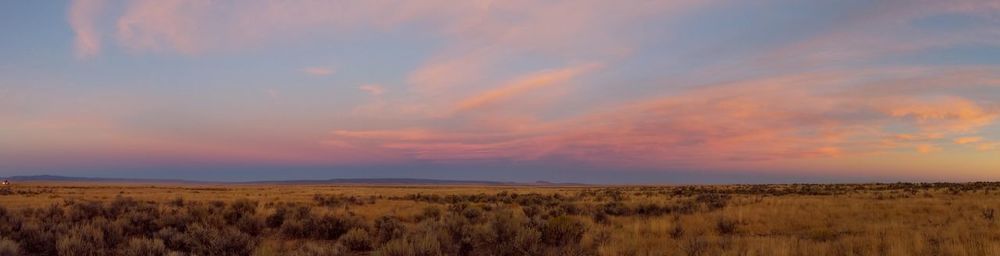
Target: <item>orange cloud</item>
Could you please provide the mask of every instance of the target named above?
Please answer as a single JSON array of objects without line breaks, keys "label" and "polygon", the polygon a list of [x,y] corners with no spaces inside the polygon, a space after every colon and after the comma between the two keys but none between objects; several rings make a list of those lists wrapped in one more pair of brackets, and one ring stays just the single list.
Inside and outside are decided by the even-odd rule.
[{"label": "orange cloud", "polygon": [[916,151],[920,153],[925,154],[941,151],[942,149],[936,146],[928,144],[921,144],[916,146]]},{"label": "orange cloud", "polygon": [[961,138],[956,138],[954,141],[955,144],[961,144],[959,145],[965,144],[976,143],[982,141],[982,137],[959,137]]},{"label": "orange cloud", "polygon": [[964,132],[979,128],[992,123],[1000,114],[994,110],[988,110],[969,100],[955,97],[949,97],[929,100],[907,99],[901,101],[886,104],[885,111],[893,117],[906,118],[914,120],[925,130],[931,132]]},{"label": "orange cloud", "polygon": [[976,148],[981,151],[990,151],[998,149],[1000,149],[1000,143],[992,142],[988,142],[986,143],[980,143]]}]

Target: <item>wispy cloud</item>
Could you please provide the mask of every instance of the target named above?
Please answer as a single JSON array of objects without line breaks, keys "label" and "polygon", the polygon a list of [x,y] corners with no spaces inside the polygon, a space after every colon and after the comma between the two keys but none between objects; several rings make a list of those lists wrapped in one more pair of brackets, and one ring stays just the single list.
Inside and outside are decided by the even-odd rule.
[{"label": "wispy cloud", "polygon": [[483,92],[459,101],[456,106],[456,112],[466,111],[487,106],[496,102],[503,101],[511,97],[521,94],[543,87],[556,85],[564,83],[582,74],[595,69],[600,66],[597,64],[585,64],[556,70],[548,70],[518,78],[489,91]]},{"label": "wispy cloud", "polygon": [[[522,120],[515,129],[486,132],[474,130],[462,131],[440,131],[428,127],[414,130],[338,131],[333,134],[337,138],[391,151],[400,151],[420,159],[458,160],[463,158],[524,159],[554,158],[629,164],[719,165],[804,158],[858,156],[914,147],[920,154],[942,151],[940,144],[953,140],[968,141],[962,137],[994,123],[999,110],[960,97],[926,98],[916,94],[883,96],[853,97],[855,89],[877,87],[868,82],[858,82],[857,77],[867,71],[845,71],[829,73],[809,73],[720,84],[669,96],[645,100],[582,115],[574,118],[554,121]],[[880,86],[923,80],[933,80],[950,74],[946,73],[877,81]],[[538,77],[553,78],[545,81],[561,81],[572,76],[570,71],[554,71]],[[511,88],[533,87],[534,83],[512,83]],[[482,99],[496,99],[490,95],[508,96],[508,93],[485,93]],[[900,133],[900,129],[918,131],[918,135]],[[500,103],[488,100],[477,100],[472,102]],[[981,81],[983,76],[964,79]],[[953,83],[963,81],[954,78],[947,80]],[[459,106],[482,106],[470,103]],[[890,137],[894,143],[884,143]]]},{"label": "wispy cloud", "polygon": [[370,94],[371,95],[377,96],[382,95],[385,91],[385,89],[381,86],[377,84],[367,84],[359,87],[359,89]]},{"label": "wispy cloud", "polygon": [[961,145],[975,143],[983,141],[982,137],[962,137],[954,139],[954,143],[957,144]]},{"label": "wispy cloud", "polygon": [[313,67],[307,67],[302,70],[304,73],[315,76],[326,76],[331,75],[334,73],[334,69],[329,67],[321,66],[315,66]]},{"label": "wispy cloud", "polygon": [[[790,8],[784,2],[555,0],[551,1],[241,0],[138,0],[132,1],[72,0],[65,18],[74,32],[75,57],[86,60],[106,52],[125,63],[152,55],[177,55],[213,64],[238,60],[259,61],[261,72],[218,79],[227,72],[188,72],[181,67],[177,78],[191,84],[221,84],[194,110],[180,112],[177,122],[135,121],[138,117],[163,115],[137,112],[74,116],[78,107],[21,114],[38,120],[16,120],[18,133],[31,133],[40,145],[61,139],[75,152],[89,144],[107,145],[100,152],[126,155],[131,147],[178,158],[240,160],[261,158],[282,162],[341,163],[363,158],[383,162],[521,161],[591,163],[658,168],[734,168],[785,161],[819,164],[889,154],[905,159],[947,158],[962,153],[988,154],[1000,147],[995,136],[1000,110],[996,93],[1000,85],[1000,70],[990,56],[998,45],[998,4],[989,0],[849,2],[819,6],[809,2]],[[156,86],[122,87],[140,103],[183,94]],[[35,100],[20,109],[34,109],[55,102],[78,102],[72,93],[61,97]],[[175,58],[151,58],[150,65],[133,68],[172,68]],[[172,112],[192,99],[179,96],[157,111]],[[80,142],[59,125],[87,131]],[[265,98],[269,106],[241,112]],[[239,85],[249,93],[233,95],[230,85]],[[264,118],[259,110],[274,108],[273,119]],[[131,82],[145,80],[128,73],[121,76]],[[275,82],[287,76],[316,78]],[[82,76],[73,82],[86,83],[100,80]],[[760,9],[762,13],[742,13],[744,7]],[[115,134],[102,144],[101,131]],[[192,123],[199,125],[176,130],[175,125]],[[745,24],[737,34],[729,24]],[[273,56],[295,55],[295,62]],[[192,117],[210,111],[213,118]],[[239,139],[215,140],[220,134]],[[156,88],[153,94],[137,88]],[[247,120],[269,120],[265,125]]]}]

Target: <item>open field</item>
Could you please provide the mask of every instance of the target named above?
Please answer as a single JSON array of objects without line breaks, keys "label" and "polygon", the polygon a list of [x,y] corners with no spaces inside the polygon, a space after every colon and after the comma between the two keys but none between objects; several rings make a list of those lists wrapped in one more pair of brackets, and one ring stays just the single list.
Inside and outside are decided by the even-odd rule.
[{"label": "open field", "polygon": [[758,255],[1000,255],[1000,224],[995,212],[1000,208],[1000,183],[930,184],[798,185],[646,186],[580,187],[497,186],[231,185],[77,183],[22,183],[0,190],[0,255]]}]

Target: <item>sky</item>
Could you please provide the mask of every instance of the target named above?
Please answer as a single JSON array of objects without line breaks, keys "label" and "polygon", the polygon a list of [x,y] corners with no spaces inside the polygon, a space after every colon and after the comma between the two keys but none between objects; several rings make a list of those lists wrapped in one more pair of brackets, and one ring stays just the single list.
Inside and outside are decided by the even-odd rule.
[{"label": "sky", "polygon": [[1000,2],[989,0],[823,1],[621,0],[454,1],[328,0],[74,0],[70,1],[1,1],[0,15],[0,176],[44,174],[93,177],[158,178],[228,181],[388,177],[603,183],[744,183],[999,180],[1000,171]]}]

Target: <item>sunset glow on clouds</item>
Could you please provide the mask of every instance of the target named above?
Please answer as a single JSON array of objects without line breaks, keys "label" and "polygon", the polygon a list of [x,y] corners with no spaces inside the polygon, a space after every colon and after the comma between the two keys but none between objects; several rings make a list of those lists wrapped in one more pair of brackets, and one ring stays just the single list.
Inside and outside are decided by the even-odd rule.
[{"label": "sunset glow on clouds", "polygon": [[839,1],[827,3],[792,1],[321,1],[75,0],[67,2],[3,3],[4,28],[19,35],[0,45],[0,176],[49,173],[83,176],[155,177],[235,180],[382,176],[518,180],[549,179],[588,182],[738,182],[737,176],[795,177],[802,181],[935,180],[1000,179],[1000,6],[994,1]]}]

